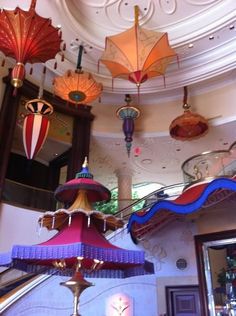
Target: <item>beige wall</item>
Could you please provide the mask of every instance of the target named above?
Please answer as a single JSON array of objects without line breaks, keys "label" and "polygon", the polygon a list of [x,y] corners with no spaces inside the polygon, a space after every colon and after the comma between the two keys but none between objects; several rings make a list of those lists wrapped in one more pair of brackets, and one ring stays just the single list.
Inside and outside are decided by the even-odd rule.
[{"label": "beige wall", "polygon": [[37,224],[39,216],[42,214],[39,212],[28,210],[2,203],[0,206],[0,253],[10,251],[11,247],[16,244],[36,244],[48,240],[51,236],[55,234],[55,231],[50,232],[45,229],[42,229],[40,235],[37,233],[38,228]]},{"label": "beige wall", "polygon": [[235,206],[231,205],[230,207],[225,206],[224,208],[220,209],[212,210],[206,209],[202,215],[200,216],[196,222],[197,227],[199,234],[211,233],[214,232],[227,230],[236,229],[236,217]]},{"label": "beige wall", "polygon": [[[236,93],[235,84],[229,84],[227,86],[202,94],[189,97],[189,103],[192,107],[192,111],[200,114],[207,118],[217,118],[224,119],[228,117],[236,116],[236,110],[235,105]],[[157,99],[157,104],[149,105],[140,105],[141,115],[135,122],[135,130],[139,132],[143,131],[151,133],[157,133],[166,132],[172,120],[183,113],[182,104],[182,96],[180,99],[170,102],[165,102],[159,103]],[[93,123],[93,131],[95,132],[104,133],[108,131],[111,133],[120,133],[121,131],[122,125],[120,121],[116,116],[116,110],[120,107],[114,104],[104,105],[98,103],[93,106],[92,112],[96,117]]]}]

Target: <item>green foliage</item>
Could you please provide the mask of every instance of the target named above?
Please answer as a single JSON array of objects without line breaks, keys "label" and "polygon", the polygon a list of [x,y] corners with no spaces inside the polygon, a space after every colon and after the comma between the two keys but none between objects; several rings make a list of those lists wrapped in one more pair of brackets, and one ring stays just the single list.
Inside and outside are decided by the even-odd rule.
[{"label": "green foliage", "polygon": [[[111,191],[111,200],[108,202],[107,203],[101,202],[94,203],[93,208],[102,212],[105,214],[113,214],[117,212],[118,210],[118,192],[117,188],[112,190]],[[144,201],[142,201],[133,207],[133,211],[136,211],[142,208],[144,203]],[[133,201],[138,200],[139,198],[137,190],[132,192],[132,197]]]},{"label": "green foliage", "polygon": [[94,203],[93,208],[102,212],[105,214],[113,214],[117,212],[118,210],[118,191],[117,189],[113,189],[111,192],[111,200],[108,202],[107,203],[101,202]]},{"label": "green foliage", "polygon": [[220,285],[221,287],[225,286],[226,282],[226,272],[225,268],[222,268],[218,274],[217,277],[217,281]]}]

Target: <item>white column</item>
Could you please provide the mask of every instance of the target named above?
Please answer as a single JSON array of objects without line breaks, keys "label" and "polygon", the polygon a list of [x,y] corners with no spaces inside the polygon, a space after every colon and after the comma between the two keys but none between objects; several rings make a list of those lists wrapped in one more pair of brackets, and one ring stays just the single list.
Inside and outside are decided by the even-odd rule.
[{"label": "white column", "polygon": [[[121,210],[123,209],[132,203],[132,172],[131,170],[127,168],[122,168],[124,169],[119,169],[115,171],[117,177],[118,183],[118,209]],[[124,212],[123,215],[124,216],[130,212],[132,210],[128,210]]]}]

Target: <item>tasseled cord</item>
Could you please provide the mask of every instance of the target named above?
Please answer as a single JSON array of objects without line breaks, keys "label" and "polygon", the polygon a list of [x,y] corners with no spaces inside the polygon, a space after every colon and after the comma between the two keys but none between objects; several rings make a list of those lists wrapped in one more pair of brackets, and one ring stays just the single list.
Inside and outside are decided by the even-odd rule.
[{"label": "tasseled cord", "polygon": [[41,80],[39,88],[38,98],[41,99],[43,95],[44,86],[46,74],[46,66],[44,66],[43,71],[41,78]]}]

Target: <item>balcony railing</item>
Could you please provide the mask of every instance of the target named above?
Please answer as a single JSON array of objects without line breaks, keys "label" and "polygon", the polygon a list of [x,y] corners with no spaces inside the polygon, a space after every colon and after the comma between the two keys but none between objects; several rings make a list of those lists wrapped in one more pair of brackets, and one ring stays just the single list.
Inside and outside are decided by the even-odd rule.
[{"label": "balcony railing", "polygon": [[56,201],[54,197],[54,192],[26,185],[7,179],[6,178],[4,187],[2,200],[7,203],[22,207],[44,211],[54,211],[56,208]]},{"label": "balcony railing", "polygon": [[201,154],[193,156],[189,158],[182,164],[182,168],[184,180],[185,183],[191,184],[195,182],[207,180],[211,180],[218,177],[233,177],[236,173],[236,143],[233,143],[228,150],[221,150],[205,152]]}]

